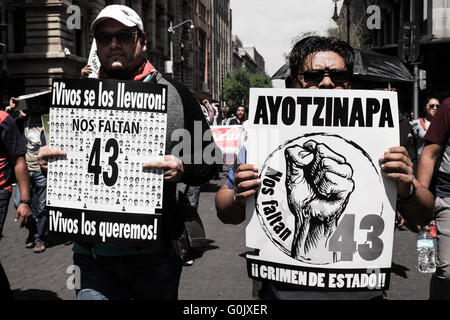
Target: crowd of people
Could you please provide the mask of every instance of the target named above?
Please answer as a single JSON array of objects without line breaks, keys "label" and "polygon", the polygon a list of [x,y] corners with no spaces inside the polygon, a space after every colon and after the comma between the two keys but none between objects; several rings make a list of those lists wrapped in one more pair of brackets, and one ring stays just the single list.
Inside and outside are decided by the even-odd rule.
[{"label": "crowd of people", "polygon": [[[204,163],[187,164],[172,154],[173,144],[168,143],[163,161],[152,161],[143,165],[144,169],[164,170],[163,213],[166,217],[163,231],[168,236],[158,247],[140,248],[108,244],[75,242],[73,248],[73,261],[81,270],[81,287],[76,290],[76,298],[82,300],[121,299],[177,299],[182,263],[173,256],[170,242],[175,234],[175,226],[170,222],[176,220],[177,200],[177,185],[182,183],[188,187],[189,201],[197,209],[201,185],[207,182],[217,174],[217,165]],[[381,168],[386,177],[396,183],[399,215],[411,224],[426,227],[434,218],[437,229],[437,270],[432,280],[430,295],[431,299],[450,299],[450,228],[449,224],[450,190],[450,99],[445,99],[441,106],[437,98],[429,98],[425,106],[425,116],[411,123],[410,140],[416,141],[420,158],[416,173],[406,146],[393,146],[380,156]],[[147,60],[148,44],[141,18],[131,8],[121,5],[110,5],[103,9],[91,25],[101,66],[98,74],[100,79],[115,79],[164,84],[168,89],[168,114],[167,137],[177,128],[186,128],[194,145],[193,123],[198,120],[202,125],[202,135],[213,125],[242,125],[247,117],[247,109],[243,104],[230,109],[217,101],[199,100],[183,85],[165,77]],[[9,114],[0,110],[1,144],[0,159],[0,236],[7,213],[13,182],[17,181],[16,217],[20,225],[29,227],[29,234],[24,245],[38,253],[44,251],[47,213],[45,207],[45,180],[49,158],[64,158],[67,154],[62,150],[50,149],[42,136],[42,105],[29,103],[29,112],[16,120]],[[353,47],[345,42],[334,38],[311,36],[299,41],[292,50],[289,60],[290,75],[286,82],[287,87],[314,89],[352,89]],[[217,215],[223,223],[238,224],[245,220],[245,206],[248,199],[256,194],[261,184],[256,166],[246,161],[245,145],[240,151],[235,165],[230,168],[226,182],[216,194]],[[262,299],[383,299],[383,292],[373,290],[353,292],[323,292],[291,288],[264,280],[259,294]],[[12,297],[7,278],[0,264],[0,295]],[[18,100],[12,99],[8,111],[13,113]],[[88,67],[82,69],[82,77],[93,71]],[[206,148],[209,142],[203,142],[202,149]]]},{"label": "crowd of people", "polygon": [[207,99],[203,99],[200,103],[200,105],[209,125],[212,126],[237,125],[241,125],[247,120],[248,112],[246,106],[242,105],[235,106],[231,108],[227,106],[222,106],[218,100],[212,100],[211,103]]}]

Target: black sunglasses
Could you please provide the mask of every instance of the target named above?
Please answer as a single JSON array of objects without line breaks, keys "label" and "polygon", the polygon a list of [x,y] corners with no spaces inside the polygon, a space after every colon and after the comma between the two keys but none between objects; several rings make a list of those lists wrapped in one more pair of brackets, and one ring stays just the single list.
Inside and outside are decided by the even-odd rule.
[{"label": "black sunglasses", "polygon": [[440,105],[438,104],[431,104],[430,103],[429,108],[436,108],[436,109],[440,107]]},{"label": "black sunglasses", "polygon": [[328,75],[334,84],[342,84],[350,81],[352,75],[346,70],[329,69],[328,67],[324,69],[314,70],[309,70],[298,74],[303,77],[304,81],[309,84],[319,84],[323,79],[325,75]]},{"label": "black sunglasses", "polygon": [[95,38],[97,42],[103,45],[105,45],[111,43],[112,39],[115,38],[120,43],[129,43],[133,41],[134,41],[134,34],[139,33],[136,31],[127,30],[123,29],[115,33],[99,32],[95,34]]}]

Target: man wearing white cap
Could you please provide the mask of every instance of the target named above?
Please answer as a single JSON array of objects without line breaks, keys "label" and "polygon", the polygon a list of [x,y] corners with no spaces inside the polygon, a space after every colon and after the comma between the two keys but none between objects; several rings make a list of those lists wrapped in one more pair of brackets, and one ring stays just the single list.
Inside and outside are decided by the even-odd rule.
[{"label": "man wearing white cap", "polygon": [[[81,268],[81,288],[77,290],[77,299],[177,299],[182,263],[174,257],[171,248],[172,240],[178,236],[178,221],[176,217],[176,210],[178,201],[176,188],[179,181],[189,185],[199,185],[208,181],[215,174],[216,165],[184,163],[171,153],[177,141],[170,140],[174,129],[183,128],[190,134],[182,140],[191,139],[191,145],[194,146],[193,140],[194,121],[201,121],[202,135],[209,127],[196,100],[187,88],[180,84],[162,77],[146,58],[147,44],[142,21],[135,11],[123,5],[109,5],[102,10],[92,24],[91,29],[96,40],[98,57],[101,65],[98,75],[100,79],[116,79],[149,82],[167,85],[168,90],[166,154],[164,161],[145,163],[142,168],[164,169],[164,187],[162,223],[162,232],[163,244],[157,249],[128,247],[109,244],[97,244],[93,245],[75,242],[74,247],[74,264]],[[65,156],[64,151],[41,148],[39,156],[43,170],[47,169],[47,158],[57,156]],[[202,152],[209,142],[203,142],[202,149],[196,152]],[[195,159],[192,151],[191,159]]]}]

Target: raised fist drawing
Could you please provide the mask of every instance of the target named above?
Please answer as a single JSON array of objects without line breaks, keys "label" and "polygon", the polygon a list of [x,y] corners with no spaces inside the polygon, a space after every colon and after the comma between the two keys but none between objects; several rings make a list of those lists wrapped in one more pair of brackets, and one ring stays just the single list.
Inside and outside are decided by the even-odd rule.
[{"label": "raised fist drawing", "polygon": [[295,228],[291,251],[291,256],[297,260],[321,262],[334,262],[326,260],[333,255],[328,250],[328,240],[336,228],[340,217],[347,205],[350,195],[354,191],[353,170],[344,157],[333,151],[326,145],[310,139],[301,146],[295,145],[285,149],[286,171],[286,186],[288,205],[295,218]]}]

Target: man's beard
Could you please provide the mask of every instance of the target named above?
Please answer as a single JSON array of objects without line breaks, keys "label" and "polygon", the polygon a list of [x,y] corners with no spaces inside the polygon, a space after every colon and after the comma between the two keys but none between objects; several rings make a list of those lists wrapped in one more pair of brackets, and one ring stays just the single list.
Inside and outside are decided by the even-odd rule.
[{"label": "man's beard", "polygon": [[123,67],[121,68],[110,68],[106,70],[105,70],[110,77],[118,79],[126,79],[130,77],[131,76],[131,72],[125,68]]},{"label": "man's beard", "polygon": [[111,67],[107,69],[105,68],[104,68],[109,77],[116,79],[125,80],[127,80],[133,77],[134,73],[142,66],[143,61],[139,61],[135,66],[128,66],[128,68],[122,65],[122,66]]}]

